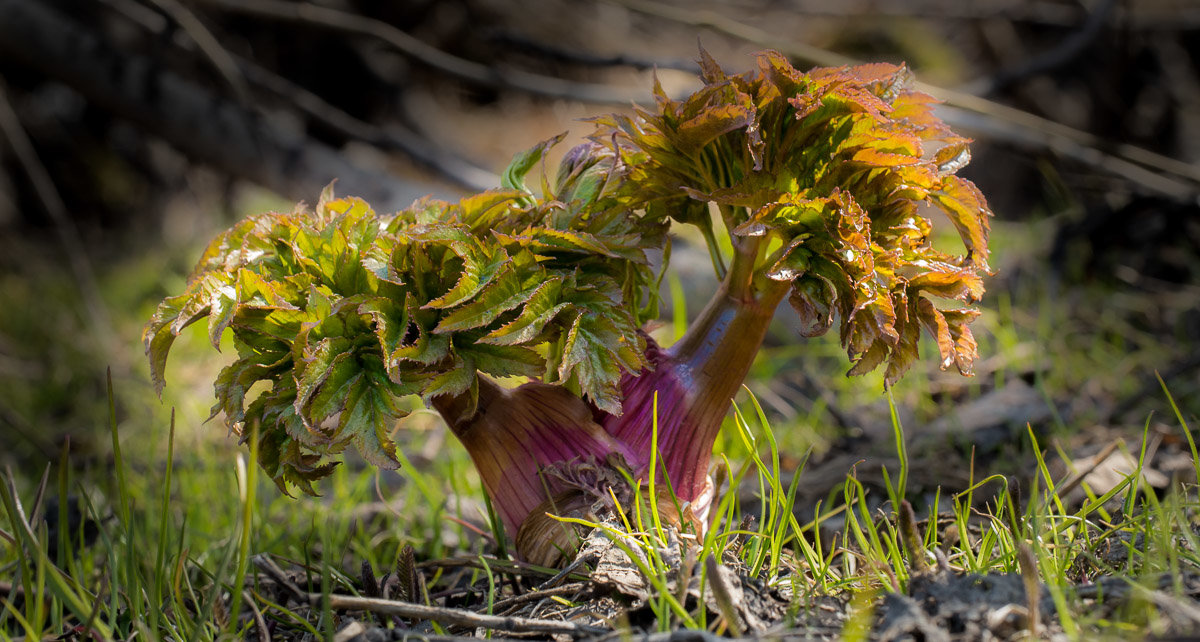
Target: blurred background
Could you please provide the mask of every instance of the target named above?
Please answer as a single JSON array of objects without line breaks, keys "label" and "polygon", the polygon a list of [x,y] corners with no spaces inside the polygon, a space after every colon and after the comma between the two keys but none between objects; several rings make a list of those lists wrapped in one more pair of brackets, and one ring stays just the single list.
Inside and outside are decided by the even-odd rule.
[{"label": "blurred background", "polygon": [[[1190,462],[1168,457],[1183,441],[1157,372],[1192,425],[1200,408],[1200,4],[1184,0],[927,0],[899,3],[864,0],[533,0],[0,0],[0,463],[37,475],[69,439],[75,463],[102,471],[109,464],[107,371],[126,447],[153,454],[175,408],[180,452],[229,448],[218,419],[206,425],[212,380],[224,361],[198,334],[177,344],[161,402],[150,385],[139,332],[160,299],[181,291],[190,268],[211,236],[249,213],[311,201],[335,177],[340,194],[362,195],[380,211],[394,211],[429,193],[446,199],[492,186],[512,154],[566,130],[575,141],[591,128],[580,119],[648,102],[655,72],[669,94],[694,90],[699,45],[732,73],[752,67],[756,50],[779,49],[801,68],[864,61],[905,62],[942,102],[942,117],[975,140],[973,163],[962,173],[979,185],[993,205],[994,275],[976,328],[982,359],[972,380],[939,372],[931,358],[892,391],[916,458],[927,452],[937,465],[914,470],[912,484],[958,484],[973,456],[1016,467],[1027,426],[1082,459],[1123,437],[1135,443],[1148,430],[1165,474]],[[846,359],[835,338],[801,341],[783,317],[748,382],[793,459],[812,449],[805,493],[822,496],[855,462],[894,452],[887,401],[879,378],[845,379]],[[681,251],[674,300],[696,302],[711,285],[705,256],[694,269]],[[445,436],[419,438],[425,450]],[[437,432],[417,419],[414,430]]]}]

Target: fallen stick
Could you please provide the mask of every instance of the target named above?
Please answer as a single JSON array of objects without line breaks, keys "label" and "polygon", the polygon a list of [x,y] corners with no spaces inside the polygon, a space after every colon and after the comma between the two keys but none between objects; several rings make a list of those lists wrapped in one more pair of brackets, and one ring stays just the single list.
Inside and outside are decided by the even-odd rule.
[{"label": "fallen stick", "polygon": [[351,611],[364,611],[412,619],[429,620],[451,625],[515,632],[559,633],[580,636],[593,636],[609,632],[604,628],[564,621],[478,614],[470,611],[443,607],[438,607],[388,600],[337,595],[326,596],[319,593],[309,593],[306,598],[312,606],[319,607],[327,603],[332,610]]},{"label": "fallen stick", "polygon": [[498,611],[529,602],[549,597],[570,595],[585,590],[588,585],[583,581],[545,589],[534,590],[496,601],[492,606],[492,611]]}]

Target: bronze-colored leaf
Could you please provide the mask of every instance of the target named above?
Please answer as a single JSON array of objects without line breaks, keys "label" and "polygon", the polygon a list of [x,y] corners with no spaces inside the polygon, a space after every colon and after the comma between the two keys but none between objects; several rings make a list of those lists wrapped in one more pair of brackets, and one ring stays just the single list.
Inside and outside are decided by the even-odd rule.
[{"label": "bronze-colored leaf", "polygon": [[932,302],[925,298],[918,296],[918,317],[921,323],[935,340],[941,357],[941,368],[945,369],[954,363],[955,353],[954,339],[951,334],[950,329],[942,312],[936,308]]},{"label": "bronze-colored leaf", "polygon": [[819,275],[813,275],[796,280],[793,284],[788,301],[798,314],[800,322],[798,333],[805,337],[816,337],[825,334],[833,324],[834,306],[837,300],[837,291],[829,280]]},{"label": "bronze-colored leaf", "polygon": [[988,264],[988,237],[990,228],[989,217],[991,213],[982,194],[973,183],[952,175],[948,175],[943,178],[941,189],[931,194],[932,201],[943,210],[957,229],[968,252],[968,259],[979,265],[984,271],[990,271]]},{"label": "bronze-colored leaf", "polygon": [[903,290],[895,294],[894,308],[897,312],[896,319],[896,329],[899,339],[892,350],[885,373],[885,384],[889,386],[898,381],[911,367],[918,357],[918,350],[920,335],[920,325],[915,301],[911,301]]}]

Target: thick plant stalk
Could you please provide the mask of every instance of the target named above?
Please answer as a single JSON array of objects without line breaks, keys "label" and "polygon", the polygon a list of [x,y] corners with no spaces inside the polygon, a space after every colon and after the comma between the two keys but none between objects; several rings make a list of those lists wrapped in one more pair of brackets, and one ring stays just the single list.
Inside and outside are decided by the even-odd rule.
[{"label": "thick plant stalk", "polygon": [[[736,258],[726,279],[681,341],[665,350],[650,342],[646,355],[653,368],[622,378],[623,412],[620,416],[599,413],[561,387],[531,382],[509,391],[481,377],[477,407],[472,415],[469,395],[434,398],[434,404],[470,453],[509,533],[517,533],[524,522],[548,510],[586,510],[587,502],[561,500],[568,489],[558,477],[545,474],[546,467],[576,464],[626,465],[635,477],[647,480],[656,409],[658,456],[667,477],[659,482],[697,515],[704,515],[714,494],[708,474],[712,448],[733,397],[743,381],[764,338],[777,305],[788,290],[788,283],[769,282],[756,293]],[[541,558],[543,551],[522,551],[525,556]],[[733,296],[731,288],[743,293]]]},{"label": "thick plant stalk", "polygon": [[[775,310],[788,288],[788,284],[771,283],[755,296],[737,279],[739,262],[735,260],[727,278],[681,340],[665,351],[652,346],[648,355],[655,370],[636,376],[628,376],[623,380],[624,412],[620,417],[607,416],[602,423],[606,430],[637,454],[636,465],[642,469],[649,465],[656,394],[658,454],[674,492],[681,501],[709,500],[708,468],[712,448],[732,398],[742,384],[764,338]],[[699,515],[708,507],[698,505],[692,507]],[[734,290],[744,292],[742,296],[733,295]]]},{"label": "thick plant stalk", "polygon": [[546,467],[572,461],[579,463],[607,462],[614,454],[631,461],[634,457],[627,447],[602,429],[593,419],[591,408],[580,399],[561,387],[535,382],[528,383],[514,389],[504,389],[489,378],[481,377],[479,381],[478,404],[474,413],[464,419],[464,411],[469,412],[469,395],[435,397],[432,403],[468,451],[508,533],[515,534],[526,517],[548,498],[565,490],[560,480],[543,474]]}]

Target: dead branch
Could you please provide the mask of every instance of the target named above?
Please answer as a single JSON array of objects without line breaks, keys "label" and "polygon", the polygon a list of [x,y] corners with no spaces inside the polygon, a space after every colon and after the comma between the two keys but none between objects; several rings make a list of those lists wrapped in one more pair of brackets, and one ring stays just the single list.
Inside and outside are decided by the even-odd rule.
[{"label": "dead branch", "polygon": [[536,632],[565,634],[577,636],[594,635],[605,633],[603,628],[566,621],[485,615],[458,609],[430,606],[387,600],[339,595],[324,596],[318,593],[309,593],[308,600],[312,606],[319,607],[327,600],[331,609],[343,611],[364,611],[397,616],[410,619],[430,620],[450,625],[516,632]]},{"label": "dead branch", "polygon": [[1056,69],[1072,61],[1082,54],[1101,32],[1117,4],[1116,0],[1101,0],[1090,12],[1080,28],[1065,38],[1056,46],[1015,66],[1002,70],[990,77],[960,89],[969,93],[985,96],[993,94],[1021,80]]},{"label": "dead branch", "polygon": [[534,55],[553,61],[592,67],[628,67],[640,70],[671,69],[698,75],[701,70],[699,64],[691,60],[675,59],[653,59],[622,53],[610,55],[599,55],[553,45],[528,38],[520,34],[506,31],[498,31],[489,37],[489,41],[502,45],[507,45]]},{"label": "dead branch", "polygon": [[496,601],[492,606],[493,611],[499,612],[501,610],[539,600],[548,597],[570,595],[589,589],[589,583],[577,582],[546,589],[528,591],[524,593]]},{"label": "dead branch", "polygon": [[0,51],[75,89],[90,101],[154,133],[193,158],[297,200],[312,196],[313,185],[323,185],[337,177],[340,189],[363,197],[384,211],[399,210],[430,191],[426,188],[351,163],[337,151],[309,140],[300,132],[290,131],[270,119],[216,95],[167,70],[150,59],[119,50],[109,42],[55,9],[33,0],[0,0]]},{"label": "dead branch", "polygon": [[107,307],[99,296],[99,286],[79,231],[53,181],[8,99],[5,85],[0,78],[0,136],[7,141],[27,176],[51,221],[64,251],[68,265],[75,278],[75,284],[91,318],[87,327],[96,345],[102,346],[110,344],[114,335]]},{"label": "dead branch", "polygon": [[[314,93],[254,62],[233,54],[228,54],[235,67],[232,72],[222,71],[222,75],[235,75],[254,88],[263,90],[284,104],[293,106],[312,121],[342,136],[368,144],[385,151],[399,151],[419,164],[437,172],[467,190],[478,192],[499,186],[499,176],[445,150],[419,133],[399,125],[382,128],[352,116]],[[162,38],[167,32],[167,22],[132,0],[102,0],[118,14],[149,33]],[[203,53],[204,46],[193,32],[188,31],[191,41],[177,34],[173,40],[175,46],[187,50],[192,44],[210,59],[215,55]],[[235,95],[244,107],[250,104],[248,89],[244,99],[241,91],[235,91]]]},{"label": "dead branch", "polygon": [[511,89],[542,96],[588,103],[627,105],[650,97],[647,91],[570,81],[519,70],[493,67],[458,57],[440,50],[382,21],[310,3],[281,0],[200,0],[205,4],[224,11],[293,22],[378,39],[425,65],[456,77],[484,86],[503,89]]},{"label": "dead branch", "polygon": [[618,4],[638,13],[659,18],[697,28],[708,28],[762,47],[777,50],[792,59],[809,65],[833,67],[854,64],[855,59],[790,39],[775,36],[766,31],[730,18],[720,12],[710,9],[698,9],[691,7],[677,7],[653,0],[613,0]]},{"label": "dead branch", "polygon": [[235,96],[243,106],[248,106],[250,94],[246,80],[241,74],[231,55],[190,9],[177,0],[149,0],[149,2],[167,16],[185,32],[197,46],[201,53],[229,86]]}]

